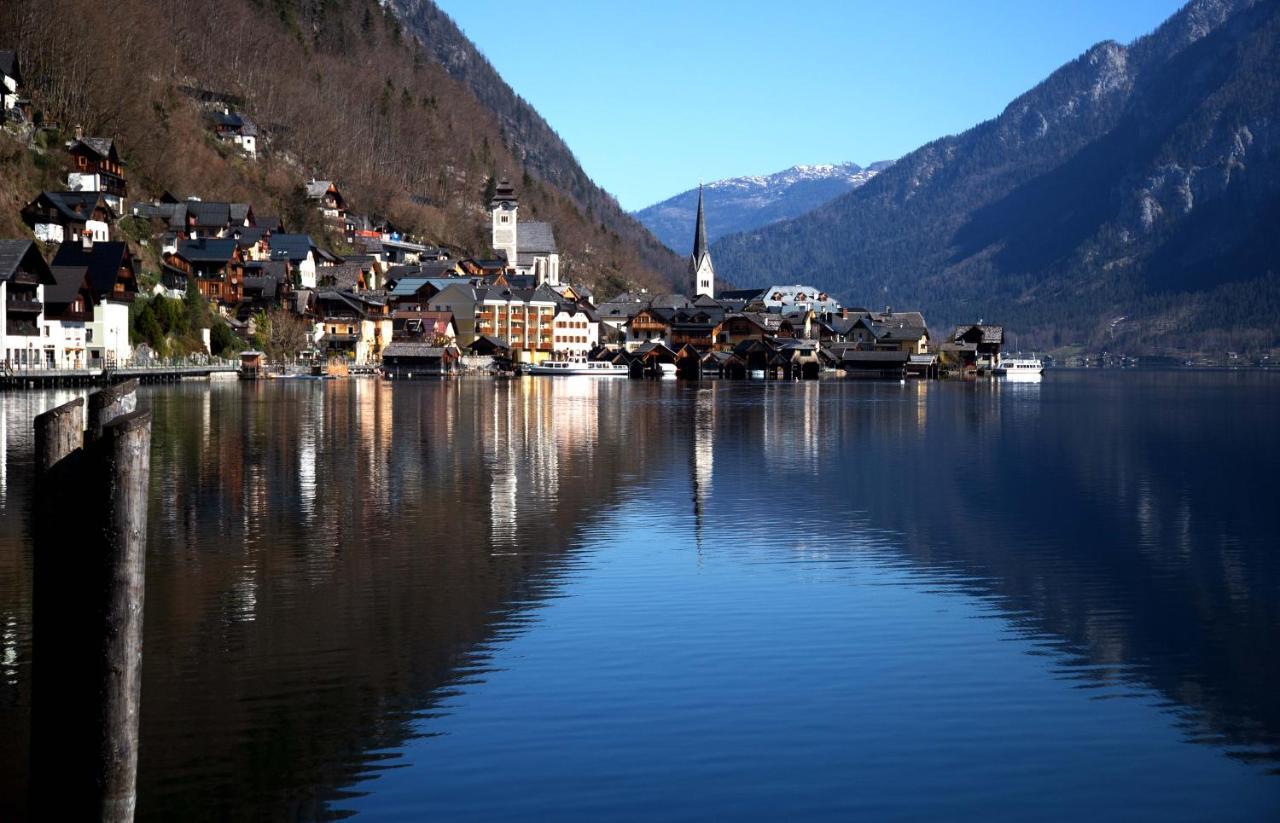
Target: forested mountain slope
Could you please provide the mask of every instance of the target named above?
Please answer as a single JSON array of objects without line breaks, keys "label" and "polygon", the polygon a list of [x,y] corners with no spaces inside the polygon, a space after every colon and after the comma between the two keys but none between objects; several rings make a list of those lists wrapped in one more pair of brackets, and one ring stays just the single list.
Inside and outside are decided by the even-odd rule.
[{"label": "forested mountain slope", "polygon": [[[299,185],[310,175],[337,181],[354,211],[381,214],[428,240],[484,253],[489,243],[485,193],[490,178],[508,176],[518,186],[523,218],[553,222],[566,276],[586,282],[605,295],[634,285],[666,290],[681,262],[617,208],[576,166],[551,168],[514,142],[503,115],[438,62],[430,44],[420,44],[394,13],[374,0],[137,0],[93,4],[82,0],[11,0],[0,17],[0,42],[18,49],[34,107],[45,123],[56,122],[60,139],[82,124],[86,133],[116,137],[127,163],[132,196],[172,193],[252,202],[259,214],[280,212],[304,225],[309,215]],[[233,95],[266,136],[258,161],[241,158],[213,139],[201,121],[199,108],[184,87]]]},{"label": "forested mountain slope", "polygon": [[784,270],[857,302],[921,308],[936,327],[981,318],[1017,327],[1026,345],[1046,347],[1073,342],[1138,350],[1206,348],[1262,350],[1277,344],[1280,325],[1280,157],[1280,4],[1272,0],[1194,0],[1152,33],[1128,46],[1102,42],[1011,103],[998,118],[916,150],[868,183],[814,214],[722,240],[712,249],[719,270],[743,284],[771,283]]}]

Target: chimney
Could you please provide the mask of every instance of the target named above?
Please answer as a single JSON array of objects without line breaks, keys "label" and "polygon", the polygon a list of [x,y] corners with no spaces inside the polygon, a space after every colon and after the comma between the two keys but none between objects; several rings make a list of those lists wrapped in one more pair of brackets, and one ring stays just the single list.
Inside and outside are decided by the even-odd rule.
[{"label": "chimney", "polygon": [[82,231],[81,237],[83,250],[88,252],[92,251],[93,243],[93,237],[90,231],[86,229]]},{"label": "chimney", "polygon": [[77,124],[74,129],[74,136],[77,141],[83,139],[83,129],[81,125]]}]

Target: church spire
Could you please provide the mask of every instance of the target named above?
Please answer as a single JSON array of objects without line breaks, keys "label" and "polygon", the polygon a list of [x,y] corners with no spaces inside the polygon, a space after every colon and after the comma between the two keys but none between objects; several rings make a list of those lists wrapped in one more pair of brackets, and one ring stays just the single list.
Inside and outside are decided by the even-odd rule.
[{"label": "church spire", "polygon": [[692,296],[705,295],[714,298],[714,271],[709,250],[706,231],[704,209],[703,187],[700,183],[699,190],[698,205],[693,252],[690,258],[689,269],[691,292]]},{"label": "church spire", "polygon": [[692,255],[695,266],[708,251],[704,212],[703,187],[700,183],[698,202],[694,246]]}]

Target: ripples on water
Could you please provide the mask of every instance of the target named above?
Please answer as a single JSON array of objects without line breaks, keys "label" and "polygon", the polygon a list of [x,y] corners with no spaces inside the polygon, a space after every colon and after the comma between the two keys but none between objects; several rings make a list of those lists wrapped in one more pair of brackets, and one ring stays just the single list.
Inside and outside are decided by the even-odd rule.
[{"label": "ripples on water", "polygon": [[[1266,376],[1053,373],[1041,384],[687,384],[528,379],[516,382],[205,384],[143,390],[139,405],[155,412],[139,816],[145,817],[581,817],[871,817],[1261,819],[1280,814],[1280,560],[1271,510],[1280,436],[1273,424],[1280,383]],[[66,398],[45,393],[0,397],[0,724],[19,731],[0,740],[0,817],[13,816],[25,772],[31,554],[23,532],[31,461],[30,417]]]}]

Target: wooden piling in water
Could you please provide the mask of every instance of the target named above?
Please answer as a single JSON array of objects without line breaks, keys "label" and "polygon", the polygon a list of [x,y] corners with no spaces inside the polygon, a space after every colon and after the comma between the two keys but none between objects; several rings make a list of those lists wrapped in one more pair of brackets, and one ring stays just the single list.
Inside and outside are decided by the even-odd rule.
[{"label": "wooden piling in water", "polygon": [[136,380],[89,396],[89,430],[81,429],[81,399],[36,417],[37,469],[33,514],[34,562],[31,769],[29,803],[31,816],[130,822],[135,812],[150,445],[150,412],[130,411]]}]

